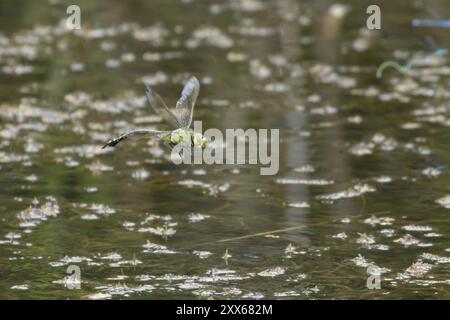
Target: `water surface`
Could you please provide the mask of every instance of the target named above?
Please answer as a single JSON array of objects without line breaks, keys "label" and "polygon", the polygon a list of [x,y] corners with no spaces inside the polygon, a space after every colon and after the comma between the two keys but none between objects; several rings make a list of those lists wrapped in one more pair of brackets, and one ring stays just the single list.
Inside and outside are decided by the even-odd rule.
[{"label": "water surface", "polygon": [[[1,1],[0,10],[0,297],[8,299],[182,299],[365,299],[450,298],[450,189],[449,185],[450,137],[448,56],[427,56],[450,43],[447,29],[411,27],[412,18],[450,17],[446,1],[430,1],[426,7],[400,0],[382,3],[382,31],[370,31],[365,28],[369,1],[346,1],[344,5],[329,1],[198,1],[80,1],[82,30],[75,32],[64,29],[68,1],[37,2],[30,1]],[[154,140],[123,143],[113,149],[100,149],[110,137],[137,126],[163,128],[163,124],[146,102],[143,81],[148,82],[173,106],[185,81],[193,74],[199,78],[202,87],[193,117],[207,128],[280,128],[280,170],[276,176],[261,176],[255,165],[174,165],[169,161],[170,149]],[[390,67],[379,80],[375,76],[378,65],[388,60],[414,65],[406,76]],[[70,290],[66,270],[71,264],[81,267],[81,289]],[[381,278],[381,289],[367,289],[368,270]]]}]

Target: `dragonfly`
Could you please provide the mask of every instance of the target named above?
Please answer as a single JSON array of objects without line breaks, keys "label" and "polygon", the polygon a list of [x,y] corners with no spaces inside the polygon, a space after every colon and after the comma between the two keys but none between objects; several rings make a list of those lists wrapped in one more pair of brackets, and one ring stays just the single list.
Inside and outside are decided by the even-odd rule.
[{"label": "dragonfly", "polygon": [[450,28],[450,19],[444,20],[421,19],[420,19],[416,19],[412,20],[412,26],[415,27],[423,27],[446,28]]},{"label": "dragonfly", "polygon": [[441,28],[450,28],[450,19],[443,19],[442,14],[435,8],[425,5],[424,4],[423,8],[426,12],[434,18],[435,19],[413,19],[411,23],[412,27],[420,27]]},{"label": "dragonfly", "polygon": [[139,138],[146,137],[159,139],[163,141],[172,148],[181,143],[185,143],[192,146],[196,146],[204,149],[206,145],[206,140],[201,133],[194,132],[190,127],[193,117],[194,106],[200,90],[200,83],[196,77],[191,77],[185,85],[174,109],[169,109],[159,94],[146,84],[146,92],[147,98],[154,111],[172,126],[174,130],[168,131],[162,131],[145,128],[138,128],[125,133],[108,141],[102,148],[113,147],[123,141],[132,138]]}]

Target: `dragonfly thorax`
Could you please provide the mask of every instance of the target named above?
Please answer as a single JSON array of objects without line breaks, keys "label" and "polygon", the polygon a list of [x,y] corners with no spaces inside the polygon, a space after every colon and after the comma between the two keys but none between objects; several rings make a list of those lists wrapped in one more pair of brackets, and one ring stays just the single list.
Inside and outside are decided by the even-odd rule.
[{"label": "dragonfly thorax", "polygon": [[174,130],[169,133],[163,137],[163,141],[167,142],[172,147],[181,143],[188,143],[193,146],[204,148],[206,145],[206,140],[201,133],[195,133],[192,129],[181,128]]}]

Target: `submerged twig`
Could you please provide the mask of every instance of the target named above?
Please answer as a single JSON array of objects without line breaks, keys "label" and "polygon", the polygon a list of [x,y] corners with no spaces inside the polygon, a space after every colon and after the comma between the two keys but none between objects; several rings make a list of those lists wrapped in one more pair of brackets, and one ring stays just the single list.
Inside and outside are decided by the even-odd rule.
[{"label": "submerged twig", "polygon": [[279,233],[289,231],[303,228],[308,227],[305,225],[300,225],[302,226],[297,226],[281,229],[257,233],[252,234],[243,236],[230,238],[219,240],[216,242],[226,242],[240,240],[254,237],[267,235]]}]

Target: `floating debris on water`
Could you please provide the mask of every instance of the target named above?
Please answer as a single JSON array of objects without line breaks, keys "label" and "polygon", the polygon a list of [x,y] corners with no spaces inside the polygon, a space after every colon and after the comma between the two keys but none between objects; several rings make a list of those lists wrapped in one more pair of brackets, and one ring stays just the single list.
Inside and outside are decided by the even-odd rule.
[{"label": "floating debris on water", "polygon": [[286,270],[285,268],[281,267],[276,267],[268,269],[262,271],[258,273],[259,276],[266,277],[274,277],[279,276],[285,274]]},{"label": "floating debris on water", "polygon": [[306,202],[296,202],[294,203],[288,203],[287,206],[295,208],[308,208],[311,206]]},{"label": "floating debris on water", "polygon": [[281,179],[277,179],[276,182],[276,183],[281,184],[291,184],[310,185],[329,185],[334,184],[334,181],[324,180],[318,180],[298,179],[294,179],[285,178]]},{"label": "floating debris on water", "polygon": [[353,262],[354,262],[356,266],[361,267],[367,267],[371,265],[371,263],[365,258],[360,254],[358,254],[358,256],[350,260]]},{"label": "floating debris on water", "polygon": [[24,290],[29,290],[29,285],[25,284],[21,285],[15,285],[10,287],[10,289],[15,290],[21,290],[26,291]]},{"label": "floating debris on water", "polygon": [[293,254],[297,254],[296,248],[291,244],[293,243],[289,243],[289,245],[285,248],[284,252],[287,258],[291,258]]},{"label": "floating debris on water", "polygon": [[422,174],[430,178],[439,176],[442,172],[441,171],[437,169],[432,167],[429,167],[422,170]]},{"label": "floating debris on water", "polygon": [[210,215],[205,215],[198,213],[191,213],[189,216],[189,221],[192,222],[199,222],[204,220],[210,218]]},{"label": "floating debris on water", "polygon": [[348,237],[346,233],[344,232],[331,236],[334,238],[345,240]]},{"label": "floating debris on water", "polygon": [[432,231],[432,228],[428,226],[409,225],[405,226],[404,226],[401,228],[407,231],[427,232]]},{"label": "floating debris on water", "polygon": [[448,209],[450,209],[450,196],[447,196],[440,198],[436,200],[437,203],[443,206]]},{"label": "floating debris on water", "polygon": [[375,243],[374,237],[370,235],[368,235],[364,233],[358,233],[359,237],[356,241],[356,243],[361,244],[371,244]]},{"label": "floating debris on water", "polygon": [[17,214],[17,218],[22,221],[22,226],[27,228],[31,227],[36,226],[42,222],[47,220],[53,217],[53,218],[58,216],[60,212],[60,208],[58,203],[56,199],[50,196],[46,198],[46,202],[39,206],[38,205],[39,201],[35,200],[33,206],[32,206]]},{"label": "floating debris on water", "polygon": [[144,248],[143,252],[146,253],[166,254],[173,254],[177,253],[176,251],[168,249],[167,246],[156,244],[151,242],[147,240],[147,242],[143,245],[141,246]]},{"label": "floating debris on water", "polygon": [[415,262],[410,266],[406,269],[404,275],[407,277],[422,277],[431,270],[432,266],[431,264],[425,263],[421,261],[416,261],[418,262]]},{"label": "floating debris on water", "polygon": [[132,174],[132,177],[137,180],[141,181],[145,180],[150,177],[150,173],[147,170],[143,169],[137,169],[139,170],[135,170]]},{"label": "floating debris on water", "polygon": [[227,266],[228,264],[228,260],[232,257],[231,253],[230,255],[228,249],[226,249],[224,255],[223,254],[222,259],[224,259]]},{"label": "floating debris on water", "polygon": [[352,187],[344,191],[340,192],[317,196],[316,198],[320,200],[338,200],[346,198],[351,198],[360,196],[366,193],[373,192],[377,191],[376,190],[375,188],[369,185],[365,184],[357,184]]},{"label": "floating debris on water", "polygon": [[188,187],[188,188],[197,187],[204,189],[205,193],[212,196],[216,196],[220,193],[226,192],[230,188],[230,184],[229,183],[225,183],[220,185],[208,183],[205,183],[201,181],[195,180],[183,180],[178,182],[179,185],[182,185]]},{"label": "floating debris on water", "polygon": [[200,259],[205,259],[209,258],[212,254],[211,252],[207,251],[195,251],[194,249],[193,254],[197,255]]},{"label": "floating debris on water", "polygon": [[375,225],[379,225],[383,226],[392,225],[392,221],[393,223],[395,220],[394,218],[388,217],[379,217],[371,216],[371,217],[364,220],[364,223],[369,224],[373,226]]},{"label": "floating debris on water", "polygon": [[411,235],[409,234],[407,234],[402,237],[395,240],[394,241],[394,242],[399,243],[405,246],[407,246],[416,245],[420,243],[420,241]]},{"label": "floating debris on water", "polygon": [[[432,28],[427,28],[426,47],[418,49],[416,41],[399,41],[398,36],[385,38],[353,22],[359,7],[356,0],[329,4],[323,12],[308,2],[275,5],[259,0],[211,2],[184,0],[171,4],[171,10],[158,10],[158,3],[141,1],[142,12],[150,12],[149,22],[131,9],[124,16],[129,21],[117,22],[115,15],[104,15],[93,27],[85,24],[78,30],[67,30],[64,19],[43,21],[30,16],[4,18],[7,26],[0,34],[0,74],[3,78],[0,118],[1,253],[4,298],[145,299],[350,299],[364,296],[376,299],[445,298],[450,281],[447,269],[450,262],[446,208],[450,209],[447,150],[450,125],[449,55]],[[255,165],[174,165],[161,141],[147,140],[114,151],[100,148],[111,136],[138,127],[172,129],[148,104],[144,83],[167,95],[168,108],[175,113],[177,93],[192,75],[195,70],[204,91],[197,105],[204,129],[245,128],[280,128],[279,174],[265,178],[255,175]],[[413,19],[420,6],[408,1],[407,9],[399,13],[399,21],[414,21],[417,27],[433,23]],[[382,289],[361,294],[368,275],[381,276]],[[67,266],[80,266],[83,290],[64,290],[82,283],[66,275]],[[52,1],[40,7],[52,17],[57,17],[61,8]],[[400,35],[410,32],[411,24],[396,24]],[[42,272],[51,271],[44,295]],[[95,16],[95,7],[82,7],[84,15]],[[318,32],[313,28],[319,19],[325,27]],[[118,5],[111,3],[112,12],[120,12]],[[384,9],[398,12],[391,3]],[[374,78],[376,69],[384,81]],[[375,59],[393,59],[374,64]],[[32,13],[34,3],[26,4]]]}]

